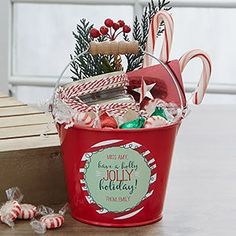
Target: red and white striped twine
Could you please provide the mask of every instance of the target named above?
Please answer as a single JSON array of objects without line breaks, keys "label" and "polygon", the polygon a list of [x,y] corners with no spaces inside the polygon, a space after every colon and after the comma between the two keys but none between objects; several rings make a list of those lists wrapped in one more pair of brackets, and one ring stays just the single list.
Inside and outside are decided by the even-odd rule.
[{"label": "red and white striped twine", "polygon": [[128,79],[126,74],[121,74],[119,75],[107,77],[92,81],[88,81],[90,82],[76,84],[66,88],[62,91],[60,91],[61,95],[61,98],[69,98],[81,96],[90,93],[92,93],[113,88],[123,86],[128,86]]},{"label": "red and white striped twine", "polygon": [[[119,115],[120,114],[124,114],[127,110],[124,109],[130,109],[136,111],[138,111],[138,108],[135,102],[133,103],[117,103],[103,104],[99,105],[98,110],[99,111],[105,111],[109,113],[112,112],[115,114]],[[95,113],[97,112],[97,105],[92,105],[90,106],[85,103],[79,99],[76,100],[72,99],[68,99],[64,98],[63,101],[65,104],[69,106],[74,110],[78,112],[89,112],[91,111]]]}]

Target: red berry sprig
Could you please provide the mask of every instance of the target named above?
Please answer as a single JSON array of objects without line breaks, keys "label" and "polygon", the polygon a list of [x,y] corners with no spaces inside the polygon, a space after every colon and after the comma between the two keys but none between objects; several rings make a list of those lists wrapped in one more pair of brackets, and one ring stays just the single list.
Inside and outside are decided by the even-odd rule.
[{"label": "red berry sprig", "polygon": [[123,33],[125,34],[130,32],[131,30],[131,29],[128,25],[127,26],[123,20],[118,20],[118,22],[114,22],[112,19],[108,18],[104,21],[104,26],[101,26],[99,31],[96,28],[92,28],[90,32],[90,36],[93,38],[97,38],[102,35],[105,36],[107,36],[111,41],[115,40],[118,36],[119,34]]}]

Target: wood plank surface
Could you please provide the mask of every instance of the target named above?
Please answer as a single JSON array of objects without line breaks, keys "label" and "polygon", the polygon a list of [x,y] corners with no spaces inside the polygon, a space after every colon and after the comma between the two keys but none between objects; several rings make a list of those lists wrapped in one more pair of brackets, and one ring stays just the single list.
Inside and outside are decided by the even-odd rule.
[{"label": "wood plank surface", "polygon": [[20,150],[35,149],[39,148],[43,148],[55,146],[59,146],[60,144],[59,139],[57,134],[55,135],[49,135],[45,137],[43,136],[29,137],[12,139],[2,140],[0,140],[0,153],[2,152],[13,151],[17,152]]},{"label": "wood plank surface", "polygon": [[10,107],[19,106],[26,105],[24,104],[23,103],[16,100],[15,98],[11,97],[7,97],[5,98],[0,98],[0,108],[6,107]]},{"label": "wood plank surface", "polygon": [[0,93],[0,98],[4,98],[9,97],[9,96],[1,92]]},{"label": "wood plank surface", "polygon": [[38,110],[38,109],[28,106],[24,105],[26,106],[7,107],[5,108],[0,108],[0,117],[4,117],[17,116],[21,115],[36,114],[41,114],[45,112],[43,112]]},{"label": "wood plank surface", "polygon": [[[24,194],[24,202],[30,202],[37,205],[43,204],[47,205],[56,204],[54,203],[60,204],[66,202],[66,193],[65,188],[63,168],[63,164],[62,159],[60,153],[60,147],[58,146],[56,147],[47,147],[32,149],[14,151],[0,152],[0,202],[4,202],[6,198],[5,194],[5,190],[12,186],[18,186]],[[0,236],[2,232],[0,227]]]},{"label": "wood plank surface", "polygon": [[29,125],[40,124],[45,124],[52,121],[52,118],[50,114],[44,114],[44,113],[42,114],[22,115],[17,116],[5,117],[0,117],[0,128],[7,127],[13,127]]},{"label": "wood plank surface", "polygon": [[50,123],[48,124],[39,124],[22,126],[14,127],[0,128],[0,140],[3,139],[8,139],[24,137],[29,137],[38,136],[45,133],[50,134],[57,134],[57,132],[54,124]]}]

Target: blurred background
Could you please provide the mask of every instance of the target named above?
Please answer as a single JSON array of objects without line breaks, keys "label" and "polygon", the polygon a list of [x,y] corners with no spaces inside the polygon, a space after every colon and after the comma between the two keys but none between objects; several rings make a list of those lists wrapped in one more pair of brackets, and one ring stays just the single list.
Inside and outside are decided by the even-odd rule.
[{"label": "blurred background", "polygon": [[[75,41],[72,34],[81,18],[86,18],[96,26],[102,25],[105,18],[111,18],[115,20],[123,19],[131,27],[135,15],[140,17],[147,1],[140,0],[20,0],[0,0],[0,92],[10,91],[20,101],[31,104],[39,104],[45,101],[52,95],[53,87],[60,73],[68,62],[75,45]],[[236,0],[171,0],[171,12],[175,22],[174,41],[171,54],[171,59],[180,58],[186,51],[197,48],[201,48],[211,56],[213,65],[213,72],[208,91],[204,100],[204,104],[236,104],[236,88],[235,67],[234,63],[236,50],[235,44],[236,38],[235,24],[236,20]],[[199,79],[202,67],[200,60],[194,60],[185,70],[183,77],[187,91],[192,91]],[[63,81],[70,81],[70,75],[68,71]],[[158,38],[157,44],[162,45],[162,39]]]}]

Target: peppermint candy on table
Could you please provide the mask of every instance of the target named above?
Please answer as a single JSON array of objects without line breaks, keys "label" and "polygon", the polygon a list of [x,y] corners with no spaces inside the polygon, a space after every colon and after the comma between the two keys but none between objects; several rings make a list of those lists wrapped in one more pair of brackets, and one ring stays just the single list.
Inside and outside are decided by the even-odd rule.
[{"label": "peppermint candy on table", "polygon": [[53,214],[55,213],[47,215],[46,215],[40,218],[40,221],[44,224],[45,224],[47,229],[52,229],[61,227],[64,222],[64,216],[60,214]]},{"label": "peppermint candy on table", "polygon": [[153,117],[149,117],[146,121],[144,125],[144,128],[151,128],[165,126],[169,124],[169,122],[167,120],[160,116],[151,116]]},{"label": "peppermint candy on table", "polygon": [[14,222],[20,213],[21,209],[20,205],[17,201],[13,200],[9,201],[8,201],[5,203],[3,205],[0,209],[0,220],[8,225],[12,227],[14,225],[13,221]]},{"label": "peppermint candy on table", "polygon": [[20,213],[17,218],[20,219],[31,219],[35,217],[36,213],[36,206],[35,206],[31,204],[20,204],[21,209],[20,212]]}]

